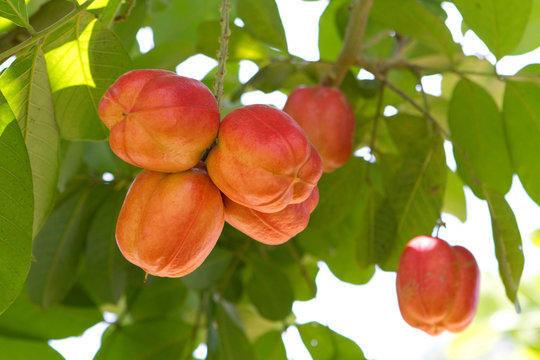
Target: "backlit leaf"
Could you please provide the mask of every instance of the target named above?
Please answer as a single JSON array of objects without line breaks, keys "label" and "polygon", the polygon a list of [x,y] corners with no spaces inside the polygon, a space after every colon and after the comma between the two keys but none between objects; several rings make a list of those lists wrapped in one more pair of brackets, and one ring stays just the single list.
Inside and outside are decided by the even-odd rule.
[{"label": "backlit leaf", "polygon": [[55,119],[48,76],[45,61],[41,47],[37,46],[17,55],[17,59],[0,77],[0,88],[17,119],[26,145],[32,170],[34,195],[34,220],[33,231],[34,237],[43,224],[52,207],[55,194],[59,163],[59,139],[58,130]]},{"label": "backlit leaf", "polygon": [[66,139],[77,140],[103,140],[107,138],[108,131],[101,121],[97,113],[97,108],[101,97],[107,89],[118,77],[132,68],[130,59],[122,45],[113,33],[92,16],[83,12],[73,20],[49,35],[43,47],[50,77],[51,87],[53,94],[56,116],[61,136]]},{"label": "backlit leaf", "polygon": [[287,47],[284,30],[275,0],[237,0],[236,5],[238,16],[242,19],[245,24],[245,29],[256,38],[261,40],[278,49],[286,51]]},{"label": "backlit leaf", "polygon": [[531,9],[532,0],[518,0],[512,1],[511,5],[505,0],[491,0],[487,1],[479,0],[453,0],[454,3],[463,17],[465,23],[484,41],[487,46],[499,59],[503,56],[511,53],[516,47],[520,41],[528,21]]},{"label": "backlit leaf", "polygon": [[376,21],[402,34],[408,35],[445,54],[447,57],[452,58],[454,53],[457,48],[448,29],[440,19],[417,1],[413,0],[376,0],[373,5],[370,14],[370,20]]},{"label": "backlit leaf", "polygon": [[2,17],[10,20],[19,26],[24,27],[28,26],[28,17],[27,12],[26,5],[24,0],[3,0],[0,4],[0,17]]}]

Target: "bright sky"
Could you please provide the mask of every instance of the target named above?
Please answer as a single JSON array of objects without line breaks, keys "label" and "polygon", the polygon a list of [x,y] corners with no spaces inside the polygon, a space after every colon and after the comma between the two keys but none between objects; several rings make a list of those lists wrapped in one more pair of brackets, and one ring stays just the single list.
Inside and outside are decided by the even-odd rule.
[{"label": "bright sky", "polygon": [[[432,337],[410,327],[403,321],[399,312],[395,290],[395,273],[388,273],[378,270],[369,284],[358,286],[344,283],[333,276],[325,264],[321,262],[317,282],[318,293],[315,298],[306,302],[295,302],[293,309],[299,323],[317,321],[350,338],[358,343],[367,357],[380,360],[409,359],[419,359],[431,350],[444,345],[455,336],[447,333],[437,337]],[[465,245],[475,256],[483,273],[498,275],[497,264],[494,253],[489,214],[485,203],[466,190],[468,221],[463,223],[453,216],[444,214],[443,219],[448,226],[440,230],[440,236],[454,245]],[[317,47],[318,19],[329,1],[276,0],[285,28],[290,53],[308,60],[319,60]],[[507,199],[514,210],[523,237],[526,260],[524,278],[540,273],[540,250],[530,243],[528,235],[539,227],[540,208],[530,200],[516,178]],[[99,338],[106,327],[106,323],[100,323],[87,331],[83,336],[60,341],[51,341],[51,345],[55,348],[68,360],[91,360],[99,346]],[[443,7],[448,15],[447,24],[456,42],[461,43],[466,54],[485,57],[494,64],[495,58],[472,31],[461,34],[461,16],[453,4],[443,2]],[[178,66],[177,70],[179,74],[201,79],[218,63],[214,60],[202,55],[195,55]],[[540,62],[540,48],[528,54],[502,58],[497,65],[497,72],[510,76],[529,63]],[[309,360],[312,358],[302,344],[296,328],[291,328],[283,335],[289,360]],[[242,95],[243,104],[266,103],[282,108],[287,96],[277,91],[270,94],[255,91]],[[440,95],[441,75],[432,75],[421,80],[426,92],[436,96]],[[140,31],[137,37],[144,53],[153,47],[152,30],[146,27]],[[245,82],[259,69],[251,61],[241,61],[239,82]],[[446,144],[448,163],[451,168],[455,167],[450,144]],[[196,352],[197,357],[204,358],[206,350],[203,345]],[[384,115],[392,115],[396,110],[388,106]],[[370,78],[371,74],[361,71],[360,78]],[[514,311],[510,304],[505,311]],[[500,296],[505,297],[501,284]]]}]

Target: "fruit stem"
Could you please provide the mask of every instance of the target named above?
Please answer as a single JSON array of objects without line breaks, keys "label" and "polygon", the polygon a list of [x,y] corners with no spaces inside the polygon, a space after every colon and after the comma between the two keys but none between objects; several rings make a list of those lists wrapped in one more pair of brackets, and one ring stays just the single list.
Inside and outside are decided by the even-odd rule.
[{"label": "fruit stem", "polygon": [[230,0],[221,0],[220,12],[221,16],[220,20],[221,28],[221,34],[219,38],[219,42],[220,46],[217,52],[218,64],[214,86],[214,92],[220,112],[222,109],[223,83],[226,72],[226,61],[228,57],[228,43],[231,33],[229,23],[229,15],[231,7]]},{"label": "fruit stem", "polygon": [[347,26],[342,48],[337,60],[328,72],[323,79],[322,84],[328,86],[334,86],[339,87],[350,67],[356,64],[361,54],[363,48],[362,43],[367,23],[370,10],[374,0],[355,0],[350,7],[351,11]]}]

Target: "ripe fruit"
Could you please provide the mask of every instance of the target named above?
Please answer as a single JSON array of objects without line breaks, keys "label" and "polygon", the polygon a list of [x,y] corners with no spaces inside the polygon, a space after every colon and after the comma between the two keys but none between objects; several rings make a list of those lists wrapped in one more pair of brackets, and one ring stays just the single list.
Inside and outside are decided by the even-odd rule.
[{"label": "ripe fruit", "polygon": [[251,105],[234,110],[225,117],[220,125],[217,145],[209,154],[207,161],[209,175],[218,188],[229,198],[235,202],[262,212],[278,212],[288,205],[302,202],[310,195],[322,173],[322,165],[320,157],[296,122],[286,113],[266,105]]},{"label": "ripe fruit", "polygon": [[221,194],[211,181],[204,169],[194,168],[180,173],[168,174],[144,170],[136,177],[127,195],[119,215],[116,230],[116,238],[119,248],[126,259],[152,275],[167,277],[180,277],[192,272],[202,263],[214,247],[224,225],[224,212]]},{"label": "ripe fruit", "polygon": [[290,115],[299,124],[319,153],[322,159],[324,172],[330,172],[345,164],[352,153],[355,124],[355,116],[352,108],[347,98],[339,89],[317,85],[315,86],[300,86],[291,92],[283,110]]},{"label": "ripe fruit", "polygon": [[409,242],[401,256],[397,271],[396,285],[399,305],[402,316],[408,324],[424,331],[431,335],[437,335],[446,330],[453,332],[459,332],[465,329],[471,322],[475,314],[478,302],[479,290],[479,268],[472,254],[466,249],[460,246],[451,246],[443,240],[427,236],[419,236]]},{"label": "ripe fruit", "polygon": [[265,213],[254,210],[236,203],[224,196],[225,216],[225,220],[234,227],[254,239],[265,244],[272,245],[282,244],[305,229],[308,224],[311,213],[317,205],[319,198],[318,188],[316,186],[309,197],[303,202],[286,206],[283,210],[273,213]]},{"label": "ripe fruit", "polygon": [[203,151],[213,143],[217,134],[220,118],[217,102],[209,89],[199,81],[181,76],[169,71],[159,70],[134,70],[123,75],[111,86],[101,99],[99,106],[99,114],[102,120],[111,131],[109,140],[111,148],[115,154],[128,163],[154,171],[169,172],[177,172],[189,169],[197,164]]}]

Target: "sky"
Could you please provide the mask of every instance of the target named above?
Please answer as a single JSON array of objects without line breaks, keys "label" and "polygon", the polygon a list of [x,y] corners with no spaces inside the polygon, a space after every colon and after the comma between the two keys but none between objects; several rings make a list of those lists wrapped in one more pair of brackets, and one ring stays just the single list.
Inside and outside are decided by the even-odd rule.
[{"label": "sky", "polygon": [[[359,286],[344,283],[332,275],[327,266],[321,262],[316,281],[318,290],[315,299],[303,302],[296,301],[292,307],[298,323],[317,321],[350,338],[359,344],[367,357],[380,360],[407,359],[420,359],[434,349],[440,349],[456,336],[446,333],[437,337],[432,337],[407,325],[400,316],[395,289],[395,274],[378,270],[368,284]],[[439,236],[453,245],[466,246],[475,256],[483,273],[498,276],[497,264],[494,254],[489,213],[485,202],[478,199],[466,188],[468,219],[464,224],[452,215],[442,214],[447,227],[441,229]],[[317,47],[318,20],[329,1],[276,0],[285,29],[289,53],[313,61],[320,59]],[[540,209],[526,194],[516,177],[507,199],[514,210],[523,239],[526,256],[524,278],[531,277],[540,273],[540,250],[529,241],[528,234],[540,227]],[[103,321],[90,329],[82,336],[49,343],[68,360],[91,360],[100,345],[100,336],[107,326]],[[462,44],[465,54],[484,57],[493,64],[496,59],[472,31],[461,32],[461,16],[453,4],[443,2],[443,8],[448,14],[447,24],[455,41]],[[216,61],[203,55],[196,55],[178,65],[177,72],[181,75],[201,79],[216,65]],[[506,57],[500,60],[496,66],[498,74],[511,75],[529,63],[540,63],[540,48],[526,55]],[[283,335],[288,358],[292,360],[310,360],[311,357],[303,345],[297,330],[292,326]],[[278,91],[268,94],[255,91],[242,95],[242,104],[266,103],[282,108],[287,97]],[[432,75],[421,80],[425,91],[437,97],[441,92],[441,75]],[[257,65],[249,61],[241,61],[239,81],[244,83],[258,71]],[[142,53],[150,50],[153,45],[151,28],[144,28],[137,35]],[[449,168],[455,168],[450,142],[445,146]],[[504,317],[494,315],[494,327],[505,328]],[[203,345],[194,353],[197,358],[204,358],[206,350]],[[392,115],[396,110],[389,106],[385,111],[386,116]],[[372,74],[362,71],[359,78],[371,78]],[[501,284],[499,296],[504,297],[504,290]],[[109,321],[114,321],[114,315],[107,314]],[[510,303],[505,311],[514,311]]]}]

